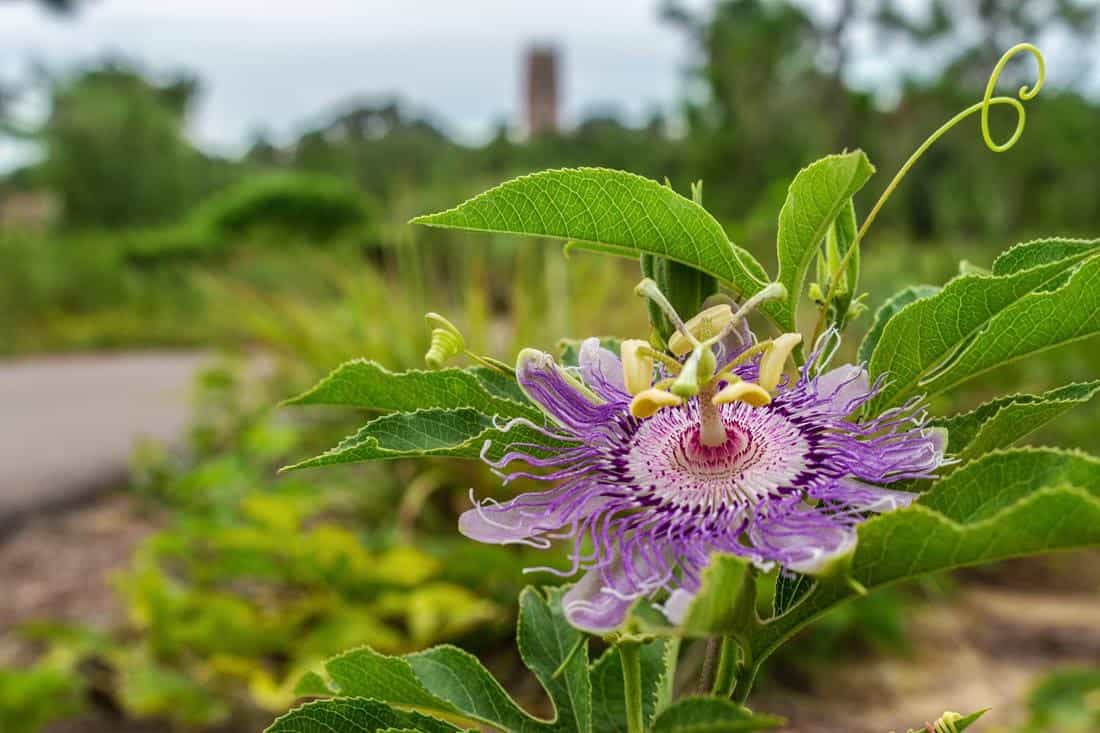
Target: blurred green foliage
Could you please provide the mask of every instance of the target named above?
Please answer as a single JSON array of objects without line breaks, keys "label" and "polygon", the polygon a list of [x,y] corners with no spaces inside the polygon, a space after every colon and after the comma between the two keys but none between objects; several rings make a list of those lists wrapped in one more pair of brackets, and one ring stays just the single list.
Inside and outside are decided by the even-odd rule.
[{"label": "blurred green foliage", "polygon": [[1100,729],[1100,668],[1079,667],[1057,670],[1043,677],[1033,689],[1028,702],[1029,720],[1017,733],[1087,733]]},{"label": "blurred green foliage", "polygon": [[28,668],[0,668],[0,729],[6,733],[35,733],[51,722],[64,719],[78,713],[83,705],[83,688],[79,678],[74,675],[70,667],[59,663],[54,659],[45,659]]},{"label": "blurred green foliage", "polygon": [[324,175],[276,174],[246,179],[205,204],[198,212],[198,218],[208,226],[213,236],[224,238],[265,236],[275,240],[280,237],[289,237],[325,243],[351,229],[366,227],[369,222],[368,210],[362,193],[353,185],[342,179]]},{"label": "blurred green foliage", "polygon": [[68,81],[57,83],[52,91],[51,114],[38,134],[46,152],[39,174],[41,182],[59,197],[66,225],[76,228],[114,228],[170,221],[187,211],[202,193],[210,171],[206,162],[185,139],[184,126],[187,110],[198,88],[193,78],[178,78],[162,85],[149,81],[130,68],[110,63]]}]

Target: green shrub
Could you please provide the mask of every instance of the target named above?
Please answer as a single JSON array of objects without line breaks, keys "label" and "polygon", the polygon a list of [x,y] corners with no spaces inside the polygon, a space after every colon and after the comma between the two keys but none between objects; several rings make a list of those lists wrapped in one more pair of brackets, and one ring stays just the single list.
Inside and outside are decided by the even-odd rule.
[{"label": "green shrub", "polygon": [[77,714],[83,705],[83,683],[78,675],[64,665],[45,660],[29,668],[19,669],[0,668],[0,729],[6,733],[37,733],[50,723]]},{"label": "green shrub", "polygon": [[326,176],[280,173],[249,178],[207,201],[197,215],[214,235],[222,238],[245,237],[276,237],[327,242],[343,235],[364,230],[370,221],[367,200],[355,186],[340,179]]}]

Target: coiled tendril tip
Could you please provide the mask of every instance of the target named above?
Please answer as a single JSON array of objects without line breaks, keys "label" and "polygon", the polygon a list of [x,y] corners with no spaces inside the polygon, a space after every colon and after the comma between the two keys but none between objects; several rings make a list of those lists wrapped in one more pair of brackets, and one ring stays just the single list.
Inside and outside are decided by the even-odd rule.
[{"label": "coiled tendril tip", "polygon": [[[852,243],[830,278],[820,308],[820,312],[812,341],[816,341],[824,326],[829,303],[837,292],[837,288],[851,258],[857,250],[877,215],[909,171],[931,146],[945,134],[974,113],[980,113],[980,127],[983,141],[992,152],[1001,153],[1013,147],[1022,136],[1026,122],[1026,112],[1023,102],[1030,101],[1041,91],[1046,79],[1046,62],[1041,52],[1034,44],[1023,42],[1009,48],[1000,58],[994,67],[988,80],[982,100],[959,112],[931,134],[914,152],[900,168],[874,205],[860,227]],[[1009,61],[1022,52],[1027,52],[1035,58],[1038,69],[1034,85],[1023,84],[1018,91],[1018,98],[1007,96],[992,96],[1001,74]],[[1003,144],[993,140],[989,124],[989,109],[995,105],[1010,105],[1017,114],[1017,123],[1011,136]]]}]

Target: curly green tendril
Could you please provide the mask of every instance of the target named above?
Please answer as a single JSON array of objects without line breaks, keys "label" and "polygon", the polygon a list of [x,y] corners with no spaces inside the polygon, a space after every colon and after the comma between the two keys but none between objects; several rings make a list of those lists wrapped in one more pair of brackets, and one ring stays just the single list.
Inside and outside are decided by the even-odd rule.
[{"label": "curly green tendril", "polygon": [[[1039,49],[1031,43],[1020,43],[1007,50],[996,64],[988,80],[982,101],[974,104],[958,113],[930,135],[905,162],[881,195],[862,224],[853,242],[831,276],[825,294],[824,302],[826,306],[831,300],[851,258],[880,211],[909,171],[930,147],[945,134],[974,113],[980,112],[980,127],[983,140],[988,148],[995,153],[1005,152],[1014,146],[1022,135],[1026,122],[1026,111],[1023,103],[1034,98],[1042,89],[1046,76],[1046,62]],[[1007,63],[1021,52],[1032,54],[1037,63],[1037,77],[1034,85],[1022,85],[1018,91],[1018,98],[1007,96],[992,96],[1000,76]],[[1010,105],[1017,114],[1017,124],[1011,136],[1002,143],[995,142],[990,131],[989,112],[994,105]],[[811,343],[815,343],[824,326],[826,307],[823,307]]]}]

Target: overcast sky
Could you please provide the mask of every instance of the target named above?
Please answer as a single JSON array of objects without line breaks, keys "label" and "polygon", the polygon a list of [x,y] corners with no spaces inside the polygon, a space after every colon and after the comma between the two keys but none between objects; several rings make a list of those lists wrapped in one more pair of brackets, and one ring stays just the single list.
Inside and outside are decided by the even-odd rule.
[{"label": "overcast sky", "polygon": [[[255,132],[262,130],[281,142],[326,119],[350,99],[397,95],[420,111],[431,111],[451,134],[470,140],[484,138],[499,121],[518,121],[522,51],[533,42],[551,42],[561,48],[565,124],[599,108],[637,121],[655,108],[671,108],[683,93],[690,49],[681,32],[659,20],[660,0],[556,0],[547,3],[528,0],[90,0],[77,15],[61,17],[42,10],[32,0],[0,0],[0,82],[25,78],[33,62],[61,73],[112,55],[132,59],[154,74],[185,70],[198,75],[204,85],[191,127],[192,138],[208,151],[239,154]],[[850,82],[887,93],[894,70],[935,72],[934,53],[914,60],[903,47],[887,47],[858,33]],[[1043,40],[1053,83],[1072,78],[1079,64],[1060,59],[1057,35]],[[10,168],[31,152],[0,140],[0,171]],[[838,6],[831,0],[803,0],[804,8],[828,19]],[[926,1],[899,0],[911,12],[927,11]],[[27,115],[44,114],[44,99],[31,99]],[[709,0],[678,0],[692,9],[709,8]]]},{"label": "overcast sky", "polygon": [[[680,33],[659,21],[657,0],[523,2],[519,0],[403,0],[97,0],[73,17],[57,17],[29,2],[0,2],[0,79],[19,77],[32,59],[59,70],[114,53],[140,61],[147,68],[160,73],[182,68],[197,73],[205,86],[193,125],[193,137],[208,149],[233,152],[261,127],[283,140],[351,97],[396,93],[409,102],[438,113],[457,134],[476,137],[500,121],[517,119],[522,51],[530,42],[553,41],[563,52],[564,115],[568,121],[586,110],[607,106],[636,119],[656,106],[669,107],[681,92],[688,47]],[[0,152],[0,166],[13,158],[11,148]],[[687,1],[689,8],[705,5],[705,0]]]}]

